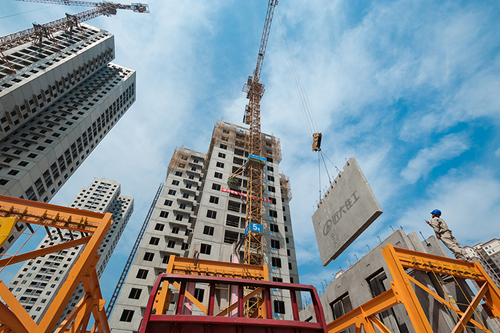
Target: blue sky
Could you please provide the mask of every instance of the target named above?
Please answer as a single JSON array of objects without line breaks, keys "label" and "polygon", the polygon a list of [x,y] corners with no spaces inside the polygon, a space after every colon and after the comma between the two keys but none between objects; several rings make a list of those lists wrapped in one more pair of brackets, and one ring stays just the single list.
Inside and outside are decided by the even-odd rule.
[{"label": "blue sky", "polygon": [[[291,210],[301,283],[312,284],[320,290],[322,280],[331,281],[340,267],[345,269],[359,258],[391,233],[391,227],[431,235],[432,231],[424,222],[432,209],[439,208],[461,245],[471,245],[499,236],[500,196],[500,53],[500,4],[496,1],[317,1],[281,0],[275,15],[261,78],[267,89],[262,102],[262,130],[281,139],[283,158],[279,170],[290,177],[293,196]],[[219,118],[240,125],[246,101],[241,89],[255,66],[267,5],[265,0],[243,1],[150,1],[151,15],[120,11],[116,17],[94,19],[87,22],[115,34],[116,63],[137,70],[137,101],[51,202],[67,206],[79,190],[95,177],[110,178],[122,183],[122,194],[135,197],[136,210],[112,258],[101,283],[106,300],[110,298],[129,251],[159,184],[164,181],[168,161],[177,145],[205,152],[208,148],[213,126]],[[340,169],[351,156],[356,157],[384,211],[377,221],[336,260],[322,268],[311,219],[318,199],[318,159],[310,148],[311,139],[306,129],[289,62],[290,55],[298,69],[319,129],[323,134],[323,150]],[[18,2],[2,0],[0,4],[0,36],[31,27],[31,22],[44,23],[84,8]],[[328,179],[323,169],[321,183],[324,190]],[[290,47],[288,53],[284,31]]]}]

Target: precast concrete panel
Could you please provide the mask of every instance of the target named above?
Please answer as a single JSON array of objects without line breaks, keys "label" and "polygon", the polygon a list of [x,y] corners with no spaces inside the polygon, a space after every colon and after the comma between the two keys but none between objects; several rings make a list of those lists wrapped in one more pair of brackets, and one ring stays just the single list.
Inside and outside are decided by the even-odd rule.
[{"label": "precast concrete panel", "polygon": [[325,194],[312,218],[319,249],[323,266],[327,266],[330,261],[336,258],[369,226],[375,221],[378,216],[382,214],[382,210],[355,158],[353,157],[348,160],[342,173],[341,171]]}]

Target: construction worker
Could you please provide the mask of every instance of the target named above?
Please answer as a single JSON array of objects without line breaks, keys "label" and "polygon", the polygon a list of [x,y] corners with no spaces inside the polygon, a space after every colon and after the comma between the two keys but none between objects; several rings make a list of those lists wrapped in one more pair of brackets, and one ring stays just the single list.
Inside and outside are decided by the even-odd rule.
[{"label": "construction worker", "polygon": [[455,237],[453,236],[451,231],[448,227],[444,220],[440,218],[441,214],[441,211],[435,208],[431,213],[432,218],[430,222],[426,221],[434,230],[437,238],[442,241],[447,248],[452,252],[456,259],[461,260],[467,261],[466,251],[459,244]]}]

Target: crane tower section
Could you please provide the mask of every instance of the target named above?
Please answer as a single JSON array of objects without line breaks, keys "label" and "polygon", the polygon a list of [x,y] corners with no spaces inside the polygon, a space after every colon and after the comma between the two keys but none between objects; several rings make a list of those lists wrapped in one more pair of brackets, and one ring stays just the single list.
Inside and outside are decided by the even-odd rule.
[{"label": "crane tower section", "polygon": [[263,247],[262,222],[262,171],[266,161],[261,156],[262,151],[261,142],[261,121],[260,102],[264,92],[264,86],[260,81],[260,77],[275,8],[278,4],[278,0],[269,0],[264,28],[262,36],[258,55],[257,64],[252,77],[249,77],[247,82],[243,88],[243,92],[247,92],[247,98],[249,101],[245,109],[243,122],[249,126],[249,140],[248,144],[249,152],[249,157],[246,164],[246,169],[248,176],[248,181],[246,207],[246,221],[247,233],[245,238],[244,255],[244,264],[263,265]]}]

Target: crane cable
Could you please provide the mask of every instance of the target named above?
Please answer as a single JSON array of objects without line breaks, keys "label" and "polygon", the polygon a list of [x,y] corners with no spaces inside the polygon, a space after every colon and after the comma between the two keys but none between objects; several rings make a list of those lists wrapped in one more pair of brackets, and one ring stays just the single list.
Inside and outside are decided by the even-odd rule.
[{"label": "crane cable", "polygon": [[[280,13],[278,8],[277,12],[279,25],[284,37],[287,51],[288,59],[292,72],[294,83],[301,108],[305,121],[306,128],[310,137],[313,137],[313,133],[318,133],[319,131],[315,118],[310,105],[309,100],[302,81],[299,70],[298,70],[291,52],[290,45],[281,17]],[[330,184],[331,184],[331,180],[326,163],[325,158],[334,166],[338,173],[341,171],[338,168],[328,157],[322,150],[319,150],[318,162],[319,176],[319,187],[320,201],[321,199],[321,161],[319,155],[322,158]]]},{"label": "crane cable", "polygon": [[[44,6],[44,7],[36,9],[24,11],[25,12],[17,13],[0,17],[0,19],[2,19],[15,16],[22,15],[31,12],[42,10],[49,9],[47,6]],[[54,6],[56,5],[52,5],[50,6]]]},{"label": "crane cable", "polygon": [[283,34],[285,41],[289,63],[291,68],[295,86],[301,107],[302,112],[304,116],[306,127],[311,138],[314,132],[319,132],[317,124],[313,114],[311,108],[299,71],[296,65],[292,55],[288,39],[281,17],[279,9],[277,11],[279,24]]}]

